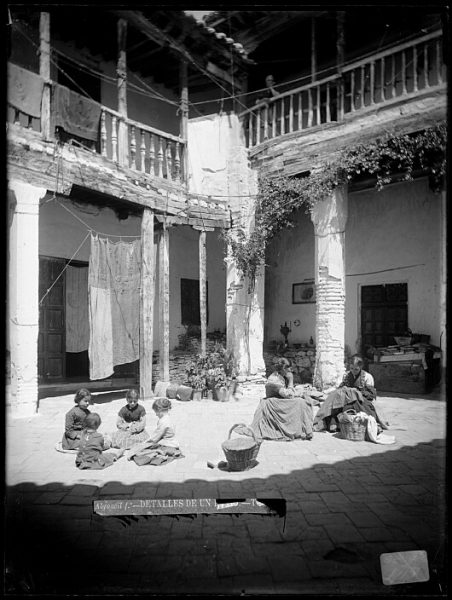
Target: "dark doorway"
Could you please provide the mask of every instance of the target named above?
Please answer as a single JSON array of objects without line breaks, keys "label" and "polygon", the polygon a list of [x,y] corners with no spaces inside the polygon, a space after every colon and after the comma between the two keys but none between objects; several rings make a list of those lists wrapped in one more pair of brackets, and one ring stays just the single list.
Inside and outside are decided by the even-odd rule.
[{"label": "dark doorway", "polygon": [[[181,278],[181,323],[184,325],[201,325],[200,316],[200,306],[199,279],[187,279]],[[206,303],[207,323],[209,318],[208,303],[208,285],[206,281]]]}]

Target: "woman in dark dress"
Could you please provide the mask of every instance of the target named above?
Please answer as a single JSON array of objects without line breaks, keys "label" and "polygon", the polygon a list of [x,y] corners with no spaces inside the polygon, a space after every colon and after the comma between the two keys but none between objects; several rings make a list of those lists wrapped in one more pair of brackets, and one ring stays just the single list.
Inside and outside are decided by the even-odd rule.
[{"label": "woman in dark dress", "polygon": [[337,423],[336,419],[337,415],[346,410],[353,409],[357,412],[364,412],[372,416],[376,419],[378,425],[383,429],[388,429],[389,424],[383,416],[378,414],[374,402],[377,396],[373,376],[363,369],[363,360],[359,355],[355,355],[351,358],[350,369],[345,374],[341,383],[336,390],[332,391],[326,398],[318,411],[314,420],[314,431],[327,431],[334,432],[337,428]]}]

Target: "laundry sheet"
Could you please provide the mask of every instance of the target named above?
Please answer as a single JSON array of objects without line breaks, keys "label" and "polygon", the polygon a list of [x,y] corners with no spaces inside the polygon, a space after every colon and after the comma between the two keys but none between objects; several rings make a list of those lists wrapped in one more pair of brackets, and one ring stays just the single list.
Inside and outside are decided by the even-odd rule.
[{"label": "laundry sheet", "polygon": [[73,353],[77,353],[88,350],[89,342],[89,321],[88,298],[88,266],[80,267],[68,266],[66,270],[66,352]]},{"label": "laundry sheet", "polygon": [[7,76],[8,104],[19,110],[29,116],[36,118],[41,118],[41,103],[43,92],[44,80],[37,74],[9,62],[8,67]]},{"label": "laundry sheet", "polygon": [[90,380],[105,379],[113,374],[115,365],[133,362],[139,358],[140,265],[141,261],[141,240],[113,242],[108,239],[91,234],[91,251],[89,264],[88,285],[90,338],[89,345]]}]

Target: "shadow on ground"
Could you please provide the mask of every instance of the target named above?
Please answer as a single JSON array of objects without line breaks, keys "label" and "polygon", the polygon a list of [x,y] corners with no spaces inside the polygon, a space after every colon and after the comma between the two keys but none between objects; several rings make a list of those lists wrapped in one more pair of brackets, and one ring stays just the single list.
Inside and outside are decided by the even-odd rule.
[{"label": "shadow on ground", "polygon": [[[272,594],[294,594],[425,595],[429,597],[446,594],[444,439],[406,447],[366,457],[358,457],[332,464],[320,463],[312,467],[263,478],[254,478],[251,470],[248,478],[237,481],[233,472],[218,480],[189,479],[182,483],[153,483],[152,478],[159,467],[143,466],[143,481],[129,486],[111,480],[102,486],[84,484],[68,487],[56,482],[41,486],[26,482],[7,489],[6,536],[7,594],[153,594],[216,593],[230,595],[265,593]],[[146,499],[159,498],[284,498],[288,504],[286,518],[263,515],[232,515],[160,516],[138,517],[127,524],[116,517],[103,517],[93,514],[93,499],[124,499],[129,497]],[[430,582],[384,586],[381,579],[380,558],[381,553],[426,549],[429,561]]]}]

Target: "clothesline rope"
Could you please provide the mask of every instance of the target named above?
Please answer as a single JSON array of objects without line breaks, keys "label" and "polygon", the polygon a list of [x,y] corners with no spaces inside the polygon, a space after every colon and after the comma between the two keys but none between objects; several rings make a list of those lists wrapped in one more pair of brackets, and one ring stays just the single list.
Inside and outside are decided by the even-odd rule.
[{"label": "clothesline rope", "polygon": [[81,248],[90,235],[90,232],[88,232],[84,239],[71,258],[66,264],[58,276],[52,284],[47,290],[46,292],[39,302],[39,305],[41,305],[46,296],[49,294],[52,289],[71,263],[71,262],[75,257],[78,253]]}]

